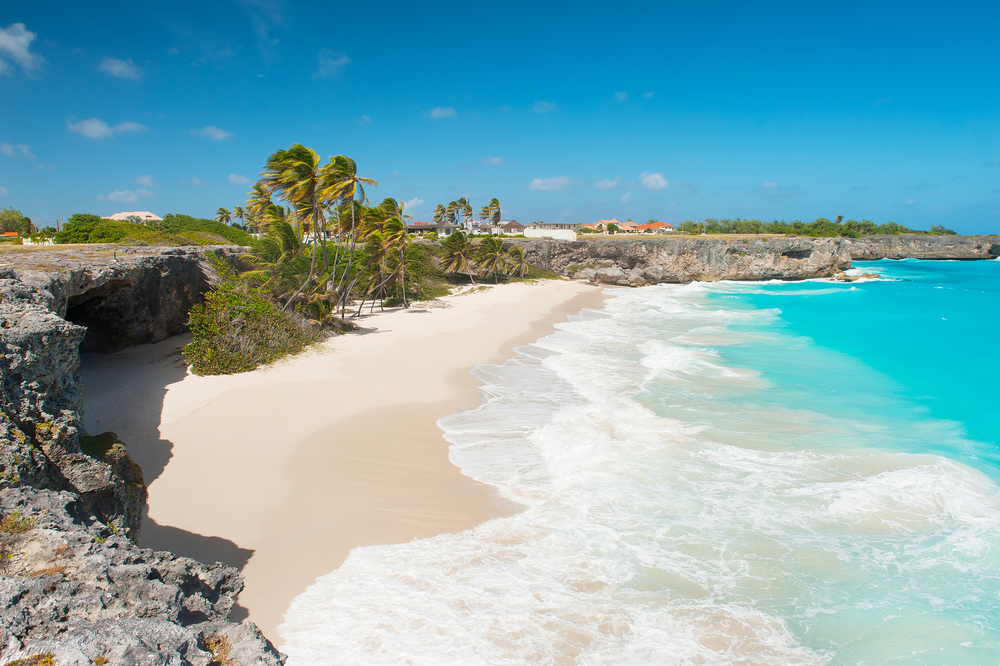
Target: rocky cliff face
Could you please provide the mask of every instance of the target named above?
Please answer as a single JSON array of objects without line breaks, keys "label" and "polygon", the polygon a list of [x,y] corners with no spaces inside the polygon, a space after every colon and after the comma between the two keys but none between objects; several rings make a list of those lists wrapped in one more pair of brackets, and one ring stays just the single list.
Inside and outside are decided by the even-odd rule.
[{"label": "rocky cliff face", "polygon": [[[107,663],[190,664],[222,663],[205,650],[210,644],[245,653],[248,660],[225,663],[280,663],[283,659],[252,624],[236,625],[225,621],[242,584],[238,571],[219,565],[210,568],[187,559],[136,549],[146,494],[141,468],[128,457],[127,448],[112,432],[89,437],[81,427],[83,405],[78,374],[80,348],[107,353],[130,345],[158,341],[184,330],[190,305],[200,301],[213,276],[204,248],[92,251],[86,256],[55,252],[3,255],[8,266],[0,268],[0,514],[0,547],[12,546],[0,555],[1,617],[0,652],[59,654],[58,663],[89,664],[95,656],[119,654],[110,648],[119,643],[125,651]],[[31,519],[33,537],[13,537],[7,526]],[[229,256],[236,248],[218,248],[207,251]]]},{"label": "rocky cliff face", "polygon": [[798,279],[832,276],[849,267],[851,256],[842,239],[769,238],[750,239],[678,238],[604,238],[593,240],[570,241],[510,239],[507,243],[520,245],[524,250],[528,262],[572,278],[629,286],[659,283],[679,283],[703,280],[739,279],[743,280]]},{"label": "rocky cliff face", "polygon": [[243,583],[238,570],[220,564],[210,565],[138,547],[115,533],[83,508],[78,496],[68,492],[49,492],[28,488],[0,490],[0,503],[7,513],[0,529],[0,601],[0,652],[5,660],[27,659],[37,655],[49,655],[58,666],[89,666],[93,664],[191,665],[230,664],[273,666],[284,661],[252,623],[234,624],[226,620]]},{"label": "rocky cliff face", "polygon": [[911,258],[928,259],[991,259],[1000,257],[1000,236],[934,236],[912,235],[893,235],[868,237],[857,239],[844,239],[852,258],[856,260],[897,259]]},{"label": "rocky cliff face", "polygon": [[568,277],[626,286],[641,286],[647,284],[723,280],[802,279],[833,276],[850,267],[852,260],[919,258],[928,259],[988,259],[1000,256],[1000,236],[963,237],[906,235],[857,238],[759,238],[737,239],[705,237],[604,237],[574,241],[505,239],[505,245],[518,245],[523,248],[528,262]]}]

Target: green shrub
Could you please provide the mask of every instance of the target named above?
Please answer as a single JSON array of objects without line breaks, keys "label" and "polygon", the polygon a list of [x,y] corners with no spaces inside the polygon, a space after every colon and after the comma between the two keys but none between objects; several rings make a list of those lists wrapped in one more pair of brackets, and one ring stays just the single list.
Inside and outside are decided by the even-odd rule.
[{"label": "green shrub", "polygon": [[268,298],[266,291],[252,280],[241,276],[222,260],[212,259],[220,278],[220,284],[206,295],[205,302],[191,308],[189,315],[194,340],[184,348],[185,356],[195,374],[202,375],[230,374],[249,371],[287,355],[297,353],[325,336],[321,331],[306,324],[300,317],[281,312],[276,304]]}]

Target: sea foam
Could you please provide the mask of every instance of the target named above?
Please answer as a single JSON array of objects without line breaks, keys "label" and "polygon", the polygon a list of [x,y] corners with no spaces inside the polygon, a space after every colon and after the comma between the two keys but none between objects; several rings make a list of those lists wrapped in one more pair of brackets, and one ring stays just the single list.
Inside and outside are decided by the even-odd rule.
[{"label": "sea foam", "polygon": [[[341,568],[321,578],[293,603],[280,630],[292,664],[849,664],[912,660],[924,664],[994,664],[1000,647],[1000,492],[989,474],[932,451],[962,445],[964,431],[953,423],[930,417],[893,391],[894,382],[856,359],[824,348],[788,329],[780,308],[748,306],[740,292],[758,287],[721,283],[660,286],[617,292],[604,311],[583,313],[500,366],[480,366],[473,371],[483,384],[483,405],[440,419],[454,462],[473,478],[493,485],[525,510],[466,531],[403,544],[355,549]],[[849,396],[830,392],[845,380],[856,386]]]}]

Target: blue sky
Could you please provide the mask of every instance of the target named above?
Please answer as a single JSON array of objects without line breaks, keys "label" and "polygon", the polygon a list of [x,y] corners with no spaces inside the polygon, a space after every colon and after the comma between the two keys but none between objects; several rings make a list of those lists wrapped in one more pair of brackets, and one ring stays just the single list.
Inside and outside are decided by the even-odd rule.
[{"label": "blue sky", "polygon": [[1000,232],[1000,3],[617,3],[298,3],[273,0],[228,0],[216,2],[130,3],[102,2],[6,3],[0,21],[0,207],[15,206],[43,223],[78,212],[149,210],[212,217],[217,207],[240,205],[269,153],[300,141],[326,156],[344,153],[381,186],[369,196],[403,199],[416,219],[428,219],[434,206],[467,195],[477,209],[493,196],[500,199],[506,219],[591,222],[603,218],[679,221],[723,216],[810,220],[838,215],[923,228],[940,223],[963,233]]}]

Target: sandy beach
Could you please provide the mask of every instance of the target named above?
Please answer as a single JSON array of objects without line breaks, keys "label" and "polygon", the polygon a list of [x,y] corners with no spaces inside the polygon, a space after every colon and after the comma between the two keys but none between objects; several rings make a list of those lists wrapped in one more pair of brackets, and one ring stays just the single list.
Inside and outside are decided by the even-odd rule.
[{"label": "sandy beach", "polygon": [[333,338],[303,354],[257,371],[236,376],[198,377],[188,373],[179,354],[186,335],[107,356],[87,355],[81,371],[86,387],[85,427],[92,433],[116,431],[144,470],[149,488],[148,515],[143,523],[141,545],[241,567],[247,582],[232,619],[250,617],[277,646],[283,643],[276,630],[291,600],[316,579],[341,565],[352,547],[402,542],[470,528],[488,519],[515,511],[487,486],[473,482],[448,461],[448,445],[435,423],[440,416],[478,404],[477,381],[467,372],[473,365],[505,361],[516,347],[550,333],[554,324],[587,307],[599,307],[605,297],[602,289],[566,280],[488,286],[476,291],[361,318],[359,333]]}]

